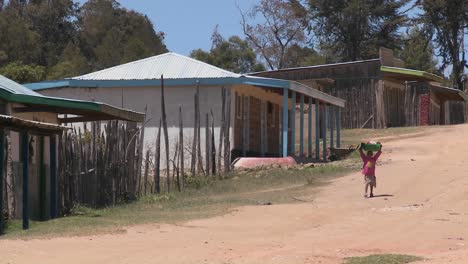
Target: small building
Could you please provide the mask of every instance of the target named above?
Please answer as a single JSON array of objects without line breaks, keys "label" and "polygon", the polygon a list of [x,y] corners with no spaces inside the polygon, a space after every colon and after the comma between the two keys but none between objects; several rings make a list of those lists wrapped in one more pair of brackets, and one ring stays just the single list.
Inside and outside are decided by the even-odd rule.
[{"label": "small building", "polygon": [[[44,220],[57,217],[57,152],[58,146],[56,137],[69,128],[61,125],[63,123],[79,122],[93,120],[110,120],[114,119],[137,122],[143,122],[144,114],[121,109],[102,103],[45,96],[37,93],[5,77],[0,75],[0,212],[4,213],[4,204],[15,212],[14,217],[23,218],[23,228],[27,229],[29,225],[29,218]],[[9,194],[14,196],[15,204],[9,204],[4,201],[5,196],[3,192],[6,188],[3,183],[7,183],[12,190]],[[11,156],[12,166],[10,176],[6,179],[5,156]],[[0,234],[3,230],[3,217],[0,217]],[[7,148],[5,139],[8,135],[11,148]],[[10,151],[9,155],[5,155],[7,151]]]},{"label": "small building", "polygon": [[[346,100],[348,106],[343,111],[341,123],[344,128],[379,128],[405,126],[434,125],[464,122],[464,109],[451,109],[449,103],[457,102],[466,103],[467,95],[462,91],[446,87],[441,84],[444,80],[442,77],[422,71],[413,70],[404,68],[404,62],[394,57],[391,50],[381,48],[379,58],[367,60],[284,69],[254,73],[252,75],[260,77],[273,78],[296,81],[311,86],[336,97]],[[332,80],[325,83],[324,80]]]},{"label": "small building", "polygon": [[[223,118],[222,95],[223,87],[227,92],[232,104],[226,108],[224,118],[229,125],[232,159],[242,156],[285,156],[289,155],[312,156],[312,141],[316,131],[322,129],[312,117],[304,121],[304,108],[323,109],[338,116],[345,105],[345,101],[303,84],[294,81],[250,76],[233,73],[175,53],[167,53],[68,79],[29,84],[25,86],[46,96],[57,96],[66,98],[105,102],[112,105],[140,112],[146,112],[145,141],[147,147],[153,148],[157,131],[161,118],[161,76],[164,76],[165,100],[169,139],[177,139],[179,132],[179,107],[181,108],[184,127],[184,142],[190,142],[193,137],[195,113],[194,99],[197,89],[199,93],[200,109],[202,132],[206,127],[206,119],[214,122],[216,147],[219,142],[219,133]],[[300,138],[296,140],[295,131],[296,112],[302,117]],[[337,133],[338,140],[331,140],[333,146],[339,143],[339,130]],[[309,141],[309,150],[304,149],[305,140]],[[296,151],[295,141],[299,142],[299,152]],[[201,147],[205,146],[204,137],[201,137]],[[310,131],[305,134],[305,127]],[[316,136],[314,141],[320,140]]]}]

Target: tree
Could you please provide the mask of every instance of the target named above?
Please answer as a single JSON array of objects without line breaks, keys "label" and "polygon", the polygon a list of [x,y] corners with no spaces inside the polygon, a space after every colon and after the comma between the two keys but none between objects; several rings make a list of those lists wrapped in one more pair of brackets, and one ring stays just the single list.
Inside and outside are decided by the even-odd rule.
[{"label": "tree", "polygon": [[19,83],[23,83],[36,82],[43,80],[45,77],[45,67],[32,64],[28,65],[23,64],[19,62],[13,62],[0,69],[0,74],[5,76]]},{"label": "tree", "polygon": [[47,76],[47,79],[60,79],[68,77],[72,77],[84,74],[88,72],[90,68],[86,59],[77,45],[71,40],[67,45],[61,56],[59,61],[56,65],[49,69]]},{"label": "tree", "polygon": [[400,35],[398,31],[407,22],[407,17],[401,10],[410,0],[375,0],[371,1],[351,0],[347,1],[341,0],[308,0],[308,7],[311,19],[310,30],[318,37],[321,49],[328,50],[336,56],[336,61],[352,61],[373,58],[378,56],[378,51],[381,46],[393,49],[400,49],[402,44]]},{"label": "tree", "polygon": [[463,89],[463,75],[464,69],[468,67],[465,57],[464,39],[468,26],[468,2],[465,0],[452,0],[448,1],[440,0],[426,0],[422,1],[418,1],[419,6],[423,11],[416,21],[424,24],[424,31],[427,37],[434,40],[435,46],[438,52],[437,54],[442,60],[441,70],[446,69],[449,65],[453,67],[451,77],[453,81],[453,85],[459,89]]},{"label": "tree", "polygon": [[262,71],[265,69],[263,65],[257,62],[256,55],[246,41],[237,36],[232,36],[226,41],[220,34],[217,27],[216,27],[212,36],[212,49],[208,52],[199,49],[193,50],[190,55],[193,58],[236,73],[244,73],[258,71]]},{"label": "tree", "polygon": [[404,42],[403,48],[399,56],[405,63],[406,68],[425,71],[436,74],[440,74],[437,68],[438,60],[434,56],[435,52],[432,44],[429,39],[427,39],[422,30],[414,26],[405,37]]},{"label": "tree", "polygon": [[[241,24],[245,35],[249,43],[258,54],[263,58],[270,69],[282,69],[285,65],[285,57],[289,48],[293,45],[300,45],[306,42],[305,30],[307,26],[307,14],[298,1],[292,0],[261,0],[251,10],[246,13],[241,12]],[[264,22],[258,23],[252,21],[259,19]]]},{"label": "tree", "polygon": [[285,68],[298,67],[302,67],[316,65],[323,64],[327,63],[327,58],[312,48],[307,46],[302,47],[296,44],[290,47],[285,55],[285,59],[284,66]]},{"label": "tree", "polygon": [[167,48],[164,44],[164,34],[161,32],[156,32],[152,23],[147,17],[139,13],[122,8],[118,2],[114,0],[88,0],[82,7],[78,16],[79,38],[83,54],[91,63],[92,70],[97,70],[113,66],[130,61],[139,59],[167,52]]}]

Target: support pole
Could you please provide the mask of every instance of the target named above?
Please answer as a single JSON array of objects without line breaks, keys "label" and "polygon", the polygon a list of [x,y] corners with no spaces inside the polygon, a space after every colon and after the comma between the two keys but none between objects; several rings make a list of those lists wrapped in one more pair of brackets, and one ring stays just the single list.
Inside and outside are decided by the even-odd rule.
[{"label": "support pole", "polygon": [[341,146],[341,110],[338,106],[336,109],[336,118],[337,134],[337,138],[336,142],[337,148],[340,148]]},{"label": "support pole", "polygon": [[334,116],[334,106],[330,105],[329,107],[330,119],[329,124],[330,122],[330,147],[333,148],[334,148],[334,127],[335,123]]},{"label": "support pole", "polygon": [[46,207],[46,173],[45,169],[44,148],[44,136],[40,136],[39,139],[39,169],[39,176],[40,181],[39,186],[39,193],[40,215],[40,220],[44,222],[47,218]]},{"label": "support pole", "polygon": [[295,145],[296,119],[296,92],[294,91],[292,91],[292,99],[291,118],[291,139],[290,154],[291,156],[295,156],[296,149],[295,148],[296,143]]},{"label": "support pole", "polygon": [[312,158],[312,98],[310,97],[308,97],[308,135],[308,157],[311,158]]},{"label": "support pole", "polygon": [[323,161],[327,161],[327,146],[326,142],[327,138],[327,108],[326,104],[323,104],[322,115],[322,136],[323,136],[322,140],[323,140],[322,144],[323,148]]},{"label": "support pole", "polygon": [[266,119],[265,117],[266,109],[265,104],[266,104],[262,99],[260,102],[260,141],[261,145],[260,149],[261,153],[261,157],[265,157],[265,132],[266,128],[265,124]]},{"label": "support pole", "polygon": [[283,102],[282,129],[282,156],[287,158],[288,154],[288,117],[289,119],[288,112],[288,99],[289,97],[287,88],[283,88]]},{"label": "support pole", "polygon": [[5,172],[4,163],[4,154],[5,144],[4,146],[5,140],[5,133],[3,129],[0,129],[0,235],[4,234],[5,219],[3,214],[4,208],[3,209],[4,201],[4,196],[3,192],[4,188],[4,181],[5,175],[4,170]]},{"label": "support pole", "polygon": [[54,135],[50,136],[50,143],[49,141],[50,149],[50,218],[53,219],[57,217],[57,165],[56,144],[56,137],[57,136]]},{"label": "support pole", "polygon": [[316,150],[315,156],[316,160],[319,160],[320,158],[320,103],[318,99],[316,99],[315,102],[315,117],[316,115],[315,124],[316,131],[315,140],[315,152]]},{"label": "support pole", "polygon": [[304,153],[304,95],[302,94],[300,94],[300,152],[299,156],[303,157],[305,156]]},{"label": "support pole", "polygon": [[22,189],[23,193],[22,195],[23,203],[23,207],[22,226],[24,230],[29,229],[29,183],[28,185],[29,177],[29,136],[27,132],[23,132],[21,136],[22,140],[21,139],[22,157],[22,169],[23,177]]}]

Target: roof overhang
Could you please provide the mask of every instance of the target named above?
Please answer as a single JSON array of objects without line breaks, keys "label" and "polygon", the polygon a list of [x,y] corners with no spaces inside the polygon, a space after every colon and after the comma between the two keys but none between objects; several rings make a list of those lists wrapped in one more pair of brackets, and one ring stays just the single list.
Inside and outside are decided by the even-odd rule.
[{"label": "roof overhang", "polygon": [[69,129],[68,127],[47,123],[27,120],[11,116],[5,115],[0,115],[0,127],[6,129],[10,129],[16,131],[26,131],[31,134],[42,135],[46,135],[61,134],[65,130]]},{"label": "roof overhang", "polygon": [[406,81],[430,81],[443,82],[444,80],[443,78],[437,75],[433,74],[423,71],[409,69],[403,68],[384,66],[380,66],[380,70],[384,75],[384,77]]},{"label": "roof overhang", "polygon": [[437,83],[435,83],[431,82],[430,84],[429,82],[430,90],[433,92],[440,98],[446,101],[461,101],[463,102],[468,101],[468,96],[463,91],[456,89],[443,86]]},{"label": "roof overhang", "polygon": [[79,117],[67,120],[63,120],[63,123],[82,122],[104,120],[110,120],[117,119],[127,121],[140,122],[144,122],[144,114],[128,110],[117,108],[103,103],[68,99],[52,97],[10,93],[4,90],[0,90],[0,98],[10,102],[19,103],[23,104],[24,107],[13,109],[17,112],[51,112],[59,114],[65,114],[78,115]]},{"label": "roof overhang", "polygon": [[[255,86],[282,89],[288,89],[322,101],[324,103],[341,107],[345,107],[345,100],[332,96],[310,87],[293,81],[260,77],[246,75],[239,77],[207,78],[168,79],[164,79],[164,86],[193,86],[198,85],[217,86],[243,84]],[[142,87],[161,86],[161,79],[141,80],[79,80],[69,79],[66,80],[26,84],[24,85],[33,90],[37,91],[49,89],[55,89],[68,87],[85,88],[101,88],[124,87]]]}]

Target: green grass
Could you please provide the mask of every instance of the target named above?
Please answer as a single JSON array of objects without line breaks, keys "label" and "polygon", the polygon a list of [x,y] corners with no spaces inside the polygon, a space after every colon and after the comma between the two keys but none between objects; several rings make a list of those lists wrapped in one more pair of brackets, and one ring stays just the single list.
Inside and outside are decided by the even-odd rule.
[{"label": "green grass", "polygon": [[28,238],[62,236],[83,235],[105,233],[123,232],[125,227],[138,224],[159,223],[179,223],[194,219],[205,218],[227,213],[236,207],[246,205],[254,205],[261,206],[269,203],[274,204],[299,202],[294,198],[309,197],[317,193],[317,187],[326,184],[329,180],[346,174],[352,170],[358,170],[359,166],[354,160],[347,160],[311,168],[283,168],[260,170],[249,170],[230,175],[227,179],[219,180],[205,177],[189,178],[187,189],[183,192],[174,192],[169,194],[151,195],[144,196],[135,202],[102,209],[92,209],[80,206],[73,209],[73,215],[45,222],[31,222],[29,230],[25,231],[21,230],[21,221],[10,221],[5,238]]},{"label": "green grass", "polygon": [[384,254],[382,255],[373,255],[362,257],[356,257],[346,258],[344,264],[404,264],[423,260],[424,259],[416,256],[402,255],[388,254]]}]

